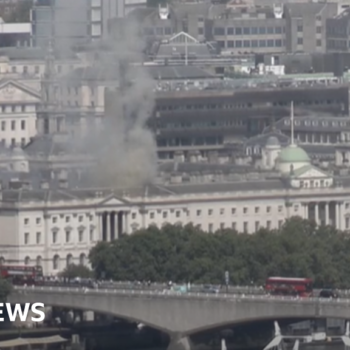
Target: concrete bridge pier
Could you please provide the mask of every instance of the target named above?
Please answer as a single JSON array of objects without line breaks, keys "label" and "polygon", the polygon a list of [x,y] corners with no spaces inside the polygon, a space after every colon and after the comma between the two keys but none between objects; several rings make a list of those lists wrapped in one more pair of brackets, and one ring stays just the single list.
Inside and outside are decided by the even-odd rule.
[{"label": "concrete bridge pier", "polygon": [[190,338],[187,336],[183,336],[182,334],[176,333],[172,333],[174,334],[170,334],[170,342],[168,347],[167,350],[191,350],[192,346]]}]

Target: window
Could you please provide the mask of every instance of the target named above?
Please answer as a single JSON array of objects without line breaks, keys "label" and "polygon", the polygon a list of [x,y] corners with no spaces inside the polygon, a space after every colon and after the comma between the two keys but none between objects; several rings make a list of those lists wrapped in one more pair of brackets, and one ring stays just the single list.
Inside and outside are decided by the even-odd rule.
[{"label": "window", "polygon": [[232,222],[231,228],[234,230],[236,230],[237,225],[236,222]]},{"label": "window", "polygon": [[211,222],[208,226],[208,230],[211,234],[213,231],[213,225]]},{"label": "window", "polygon": [[41,218],[36,218],[36,223],[38,226],[41,222]]},{"label": "window", "polygon": [[259,207],[255,207],[255,213],[259,213]]},{"label": "window", "polygon": [[6,130],[6,123],[7,122],[3,121],[1,123],[1,130],[4,131]]},{"label": "window", "polygon": [[25,138],[21,138],[21,145],[22,147],[25,146],[26,143],[26,139]]},{"label": "window", "polygon": [[29,224],[29,218],[25,218],[24,220],[24,224],[27,225]]},{"label": "window", "polygon": [[67,215],[65,219],[66,223],[70,222],[70,217],[68,216]]},{"label": "window", "polygon": [[266,212],[269,213],[271,212],[271,208],[269,205],[266,209]]},{"label": "window", "polygon": [[180,211],[176,211],[176,218],[179,218],[181,214]]},{"label": "window", "polygon": [[279,220],[278,223],[278,228],[280,229],[281,228],[283,224],[283,220]]},{"label": "window", "polygon": [[208,210],[208,215],[212,216],[211,215],[213,214],[213,210],[211,209]]},{"label": "window", "polygon": [[256,221],[255,224],[255,231],[258,231],[260,226],[260,222],[258,221]]},{"label": "window", "polygon": [[204,33],[204,29],[201,27],[199,27],[198,30],[198,35],[203,35]]},{"label": "window", "polygon": [[271,221],[267,221],[266,227],[268,228],[266,229],[271,229]]},{"label": "window", "polygon": [[233,215],[236,214],[236,208],[232,208],[231,211],[232,216]]},{"label": "window", "polygon": [[298,33],[299,32],[303,32],[303,25],[298,25],[297,28]]},{"label": "window", "polygon": [[83,230],[79,230],[78,232],[79,238],[79,242],[83,242],[84,238],[84,231]]},{"label": "window", "polygon": [[248,208],[246,207],[243,208],[243,213],[246,214],[248,213]]},{"label": "window", "polygon": [[36,235],[36,243],[39,244],[41,243],[41,232],[37,232]]},{"label": "window", "polygon": [[197,216],[200,216],[201,214],[201,210],[197,210],[196,212]]},{"label": "window", "polygon": [[220,215],[224,215],[224,209],[222,207],[220,210]]},{"label": "window", "polygon": [[16,122],[15,121],[11,121],[11,130],[14,131],[16,127]]},{"label": "window", "polygon": [[319,47],[322,46],[322,40],[321,39],[317,39],[316,41],[316,45]]},{"label": "window", "polygon": [[15,138],[11,138],[11,147],[15,147],[16,143],[16,142]]},{"label": "window", "polygon": [[227,42],[227,48],[233,48],[234,46],[234,41],[230,40],[228,41]]},{"label": "window", "polygon": [[220,228],[221,230],[225,229],[225,223],[220,223]]},{"label": "window", "polygon": [[298,46],[299,45],[303,45],[303,38],[298,38],[297,41]]},{"label": "window", "polygon": [[154,219],[155,215],[154,212],[151,212],[150,214],[150,218],[153,219]]},{"label": "window", "polygon": [[235,34],[238,35],[242,35],[242,28],[238,27],[239,28],[235,28]]},{"label": "window", "polygon": [[66,231],[66,241],[67,243],[70,242],[71,235],[70,234],[71,232],[70,231]]},{"label": "window", "polygon": [[57,223],[57,217],[53,217],[52,220],[53,223]]},{"label": "window", "polygon": [[248,233],[248,222],[244,222],[243,227],[243,229],[244,233]]},{"label": "window", "polygon": [[270,47],[274,47],[274,40],[270,39],[268,40],[267,41],[267,46]]},{"label": "window", "polygon": [[278,26],[279,27],[275,27],[275,34],[281,34],[282,32],[282,27]]},{"label": "window", "polygon": [[214,35],[222,36],[225,35],[225,28],[221,27],[214,27]]},{"label": "window", "polygon": [[259,47],[266,47],[266,40],[259,40]]},{"label": "window", "polygon": [[318,26],[316,28],[316,33],[320,34],[321,32],[322,34],[322,27]]},{"label": "window", "polygon": [[255,48],[256,47],[258,47],[258,40],[252,40],[251,42],[251,46]]},{"label": "window", "polygon": [[243,46],[247,48],[248,47],[250,47],[250,41],[248,40],[244,40],[243,42]]},{"label": "window", "polygon": [[28,73],[28,67],[27,66],[23,66],[23,73],[26,74]]},{"label": "window", "polygon": [[235,40],[235,47],[238,48],[242,48],[242,41],[241,40],[237,40],[236,42]]},{"label": "window", "polygon": [[256,27],[252,27],[251,30],[251,34],[254,35],[258,34],[258,28]]},{"label": "window", "polygon": [[266,34],[266,28],[264,27],[260,27],[259,30],[259,34]]},{"label": "window", "polygon": [[274,27],[267,27],[267,34],[274,34]]},{"label": "window", "polygon": [[25,245],[29,244],[29,233],[25,233],[24,236],[24,244],[27,244]]},{"label": "window", "polygon": [[278,207],[278,212],[282,212],[283,210],[283,206],[281,205],[279,206]]},{"label": "window", "polygon": [[243,30],[244,35],[250,35],[250,28],[248,27],[244,27]]},{"label": "window", "polygon": [[228,28],[227,29],[227,35],[234,35],[234,28],[230,27]]},{"label": "window", "polygon": [[168,212],[164,211],[162,216],[163,216],[164,219],[167,218],[167,213]]},{"label": "window", "polygon": [[17,68],[18,67],[14,66],[12,68],[11,66],[12,73],[16,73],[17,72]]},{"label": "window", "polygon": [[57,243],[57,233],[55,230],[52,235],[52,241],[53,243]]},{"label": "window", "polygon": [[275,42],[275,47],[282,47],[282,40],[278,39],[276,39]]},{"label": "window", "polygon": [[39,66],[35,66],[35,74],[39,74],[40,73],[40,69]]},{"label": "window", "polygon": [[79,222],[82,222],[83,220],[83,216],[79,216],[78,219]]}]

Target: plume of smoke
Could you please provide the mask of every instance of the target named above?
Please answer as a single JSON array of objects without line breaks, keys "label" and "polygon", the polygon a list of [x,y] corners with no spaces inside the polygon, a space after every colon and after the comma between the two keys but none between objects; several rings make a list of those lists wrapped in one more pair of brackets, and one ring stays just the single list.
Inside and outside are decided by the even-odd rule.
[{"label": "plume of smoke", "polygon": [[94,135],[89,137],[90,152],[97,159],[96,166],[92,172],[93,180],[101,186],[107,186],[123,188],[139,186],[151,182],[156,174],[157,162],[156,145],[152,132],[147,128],[146,123],[153,110],[155,100],[154,89],[154,82],[145,67],[140,64],[143,59],[143,42],[140,38],[138,24],[129,20],[123,23],[123,30],[118,30],[113,39],[112,51],[108,54],[101,55],[97,63],[107,76],[116,76],[118,86],[116,90],[106,93],[105,108],[105,117],[100,131],[95,130]]}]

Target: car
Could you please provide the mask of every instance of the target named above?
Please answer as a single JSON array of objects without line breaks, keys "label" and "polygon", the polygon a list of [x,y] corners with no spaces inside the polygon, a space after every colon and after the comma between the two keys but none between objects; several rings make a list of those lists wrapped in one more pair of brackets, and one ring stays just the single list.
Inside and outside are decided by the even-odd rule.
[{"label": "car", "polygon": [[339,294],[335,291],[331,289],[322,289],[319,294],[319,298],[322,298],[335,299],[339,298]]}]

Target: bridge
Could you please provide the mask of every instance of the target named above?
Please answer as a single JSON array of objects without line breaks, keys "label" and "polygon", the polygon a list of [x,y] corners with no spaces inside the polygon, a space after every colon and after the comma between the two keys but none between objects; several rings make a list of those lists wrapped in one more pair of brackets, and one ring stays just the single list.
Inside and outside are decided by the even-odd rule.
[{"label": "bridge", "polygon": [[285,297],[275,297],[263,295],[249,295],[186,293],[134,290],[98,290],[78,289],[59,287],[16,287],[15,291],[9,296],[9,303],[30,303],[41,302],[48,306],[94,311],[94,312],[110,314],[120,318],[141,323],[162,331],[170,335],[172,339],[168,350],[179,349],[189,349],[190,345],[188,335],[214,328],[234,323],[241,323],[269,319],[273,320],[287,318],[339,318],[350,319],[350,299],[341,299],[333,300],[313,298],[300,299]]}]

